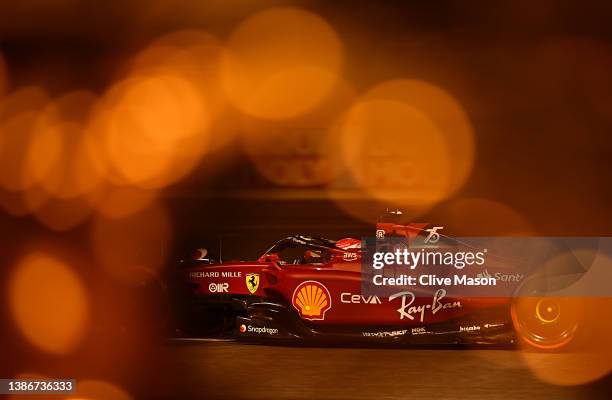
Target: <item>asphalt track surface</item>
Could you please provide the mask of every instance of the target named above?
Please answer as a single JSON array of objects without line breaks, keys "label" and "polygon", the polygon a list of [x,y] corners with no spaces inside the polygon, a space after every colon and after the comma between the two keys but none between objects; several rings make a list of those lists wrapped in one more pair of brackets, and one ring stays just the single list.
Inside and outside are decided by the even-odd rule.
[{"label": "asphalt track surface", "polygon": [[[194,340],[170,341],[164,348],[164,362],[161,367],[167,372],[167,376],[149,385],[157,397],[222,399],[470,399],[610,399],[612,395],[610,375],[593,383],[574,386],[563,386],[551,384],[538,379],[525,363],[524,356],[520,351],[504,349],[455,349],[451,348],[433,349],[293,347],[244,344],[233,342]],[[554,365],[560,354],[534,354],[539,365]]]}]

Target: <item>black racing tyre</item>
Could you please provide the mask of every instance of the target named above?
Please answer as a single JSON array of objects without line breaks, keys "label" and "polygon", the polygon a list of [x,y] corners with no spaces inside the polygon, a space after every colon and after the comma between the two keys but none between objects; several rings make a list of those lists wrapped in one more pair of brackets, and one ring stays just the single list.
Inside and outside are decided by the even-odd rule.
[{"label": "black racing tyre", "polygon": [[583,323],[582,314],[583,305],[581,299],[573,297],[537,296],[518,296],[513,299],[511,307],[511,316],[516,335],[520,343],[530,349],[541,351],[558,351],[568,349],[569,345],[574,343],[580,328]]}]

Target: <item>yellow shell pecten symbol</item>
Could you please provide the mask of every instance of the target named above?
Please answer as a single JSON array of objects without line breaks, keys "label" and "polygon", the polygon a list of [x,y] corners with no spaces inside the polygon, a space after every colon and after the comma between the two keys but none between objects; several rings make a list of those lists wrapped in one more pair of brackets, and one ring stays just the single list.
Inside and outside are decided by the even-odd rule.
[{"label": "yellow shell pecten symbol", "polygon": [[329,292],[325,286],[318,282],[314,281],[306,281],[299,285],[294,292],[292,302],[295,307],[303,318],[314,320],[322,320],[326,311],[331,308],[331,304]]}]

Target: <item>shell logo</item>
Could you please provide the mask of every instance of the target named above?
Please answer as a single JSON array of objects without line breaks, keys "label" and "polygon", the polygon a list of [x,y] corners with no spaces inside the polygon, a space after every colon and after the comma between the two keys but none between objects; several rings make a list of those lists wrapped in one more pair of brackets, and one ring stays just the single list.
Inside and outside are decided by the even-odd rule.
[{"label": "shell logo", "polygon": [[331,297],[327,288],[319,282],[315,281],[306,281],[298,285],[294,291],[292,298],[292,303],[302,318],[310,320],[324,320],[325,314],[331,307]]}]

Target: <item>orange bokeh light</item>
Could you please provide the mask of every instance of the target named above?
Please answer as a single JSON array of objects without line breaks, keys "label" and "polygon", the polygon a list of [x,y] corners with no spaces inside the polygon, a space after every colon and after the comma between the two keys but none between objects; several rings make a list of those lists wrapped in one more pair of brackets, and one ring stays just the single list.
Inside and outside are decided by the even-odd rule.
[{"label": "orange bokeh light", "polygon": [[44,90],[36,86],[28,86],[15,91],[0,100],[0,186],[10,192],[19,192],[17,193],[8,193],[2,201],[8,213],[19,216],[29,214],[28,205],[23,202],[24,190],[31,189],[36,182],[34,178],[27,171],[27,155],[30,142],[36,135],[36,120],[38,113],[48,101],[48,95]]},{"label": "orange bokeh light", "polygon": [[534,229],[529,221],[522,215],[511,207],[495,200],[478,198],[462,198],[450,202],[441,206],[438,212],[442,221],[453,231],[465,236],[492,236],[496,235],[501,236],[530,236],[534,234]]},{"label": "orange bokeh light", "polygon": [[197,90],[203,98],[210,115],[215,115],[223,109],[226,101],[220,83],[220,66],[223,48],[218,39],[206,32],[193,30],[185,30],[171,33],[157,39],[135,57],[131,63],[131,75],[145,75],[150,74],[155,75],[174,74],[179,75],[190,82]]},{"label": "orange bokeh light", "polygon": [[87,143],[83,137],[82,125],[71,122],[66,122],[44,128],[38,131],[36,137],[32,140],[29,153],[29,169],[39,185],[56,198],[69,199],[91,192],[100,184],[102,177],[93,160],[89,158],[86,148]]},{"label": "orange bokeh light", "polygon": [[98,185],[102,178],[93,160],[89,157],[86,138],[83,126],[95,101],[95,95],[87,91],[74,91],[63,95],[49,102],[38,115],[35,128],[36,134],[30,141],[26,162],[25,174],[37,183],[54,197],[65,199],[77,197],[91,191]]},{"label": "orange bokeh light", "polygon": [[337,85],[324,102],[306,115],[290,120],[264,120],[245,117],[241,119],[241,141],[245,154],[249,157],[260,174],[271,182],[282,187],[295,187],[306,188],[332,184],[342,171],[342,167],[339,136],[334,128],[338,114],[349,106],[354,99],[354,90],[346,82]]},{"label": "orange bokeh light", "polygon": [[245,152],[253,162],[259,173],[268,180],[282,187],[309,187],[331,183],[337,175],[340,165],[337,159],[338,155],[333,146],[329,146],[329,130],[325,128],[303,128],[297,127],[293,124],[282,124],[275,122],[271,124],[264,124],[255,130],[252,125],[249,132],[242,137]]},{"label": "orange bokeh light", "polygon": [[[595,381],[605,376],[612,371],[612,341],[610,334],[612,327],[609,310],[612,309],[612,298],[603,296],[608,290],[602,282],[608,283],[612,277],[612,262],[607,255],[595,249],[579,248],[565,251],[549,259],[543,267],[548,271],[567,271],[576,270],[575,274],[552,275],[548,278],[550,286],[561,288],[547,294],[547,299],[560,299],[559,318],[576,323],[576,328],[561,354],[535,354],[527,343],[522,343],[525,351],[520,352],[523,360],[532,373],[539,379],[550,384],[567,386],[580,385]],[[609,247],[602,242],[602,247]],[[556,278],[558,282],[551,281]]]},{"label": "orange bokeh light", "polygon": [[150,206],[158,196],[159,192],[155,190],[150,190],[127,186],[116,186],[111,184],[107,184],[102,186],[95,192],[88,196],[87,200],[96,210],[99,213],[106,217],[113,218],[122,218],[135,213]]},{"label": "orange bokeh light", "polygon": [[55,354],[65,354],[73,350],[79,343],[87,326],[89,303],[86,290],[80,280],[66,263],[51,255],[37,252],[29,255],[22,259],[17,266],[11,278],[8,296],[11,311],[17,325],[25,337],[34,345],[44,351]]},{"label": "orange bokeh light", "polygon": [[122,185],[134,185],[147,188],[160,188],[175,182],[187,174],[195,165],[206,149],[208,137],[206,130],[210,121],[204,100],[196,88],[188,81],[177,75],[163,75],[131,77],[110,89],[96,109],[96,113],[88,128],[90,154],[98,168],[114,183]]},{"label": "orange bokeh light", "polygon": [[346,165],[349,166],[359,186],[371,191],[374,197],[397,204],[431,204],[443,198],[449,183],[449,149],[442,135],[431,120],[424,113],[409,105],[396,101],[378,99],[359,102],[349,112],[342,127],[344,137],[343,144]]},{"label": "orange bokeh light", "polygon": [[36,113],[31,112],[22,112],[13,116],[4,122],[0,127],[0,133],[2,137],[0,151],[0,184],[6,189],[12,191],[21,191],[31,187],[34,182],[25,172],[26,168],[26,156],[28,147],[30,142],[35,136],[35,128]]},{"label": "orange bokeh light", "polygon": [[72,229],[83,223],[89,218],[92,213],[92,208],[86,198],[82,197],[75,197],[66,199],[53,198],[49,198],[41,205],[36,208],[33,212],[34,217],[42,224],[54,231],[60,232]]},{"label": "orange bokeh light", "polygon": [[0,120],[5,121],[11,117],[23,112],[39,110],[43,108],[47,104],[49,97],[45,90],[37,86],[27,86],[12,92],[2,99],[0,103]]},{"label": "orange bokeh light", "polygon": [[82,134],[80,124],[86,119],[89,108],[95,99],[94,95],[85,91],[77,91],[68,93],[50,101],[45,91],[37,87],[33,86],[21,89],[10,94],[0,105],[0,117],[1,121],[0,140],[4,145],[0,151],[0,182],[8,190],[0,195],[2,205],[11,215],[20,216],[35,213],[38,219],[53,230],[64,230],[72,228],[82,222],[89,212],[76,199],[81,195],[93,189],[101,178],[82,149]]},{"label": "orange bokeh light", "polygon": [[[195,30],[183,30],[168,34],[157,39],[135,57],[130,64],[130,75],[134,76],[147,75],[159,76],[170,75],[177,75],[189,82],[197,92],[205,106],[209,121],[215,124],[215,135],[207,135],[205,143],[207,153],[223,149],[235,135],[235,131],[230,129],[224,129],[220,120],[226,110],[227,100],[221,84],[221,62],[224,49],[219,40],[207,32]],[[195,157],[202,156],[196,152]]]},{"label": "orange bokeh light", "polygon": [[117,385],[106,381],[87,379],[78,382],[75,394],[66,397],[67,400],[130,400],[133,398],[124,389]]},{"label": "orange bokeh light", "polygon": [[[472,169],[474,154],[474,141],[472,129],[466,114],[456,100],[442,89],[426,82],[411,80],[391,80],[378,85],[364,93],[339,120],[338,126],[341,142],[337,147],[343,154],[344,167],[352,178],[352,182],[341,182],[327,192],[340,207],[355,217],[369,221],[384,208],[390,206],[401,207],[405,212],[406,218],[416,218],[438,203],[448,198],[464,183]],[[378,205],[382,206],[375,214],[371,211]]]},{"label": "orange bokeh light", "polygon": [[314,108],[328,95],[337,82],[342,59],[342,46],[339,38],[331,26],[319,16],[304,10],[289,7],[267,9],[243,21],[232,33],[227,42],[227,50],[224,55],[222,65],[222,78],[225,91],[232,104],[246,114],[263,119],[283,119],[292,118],[305,113]]}]

